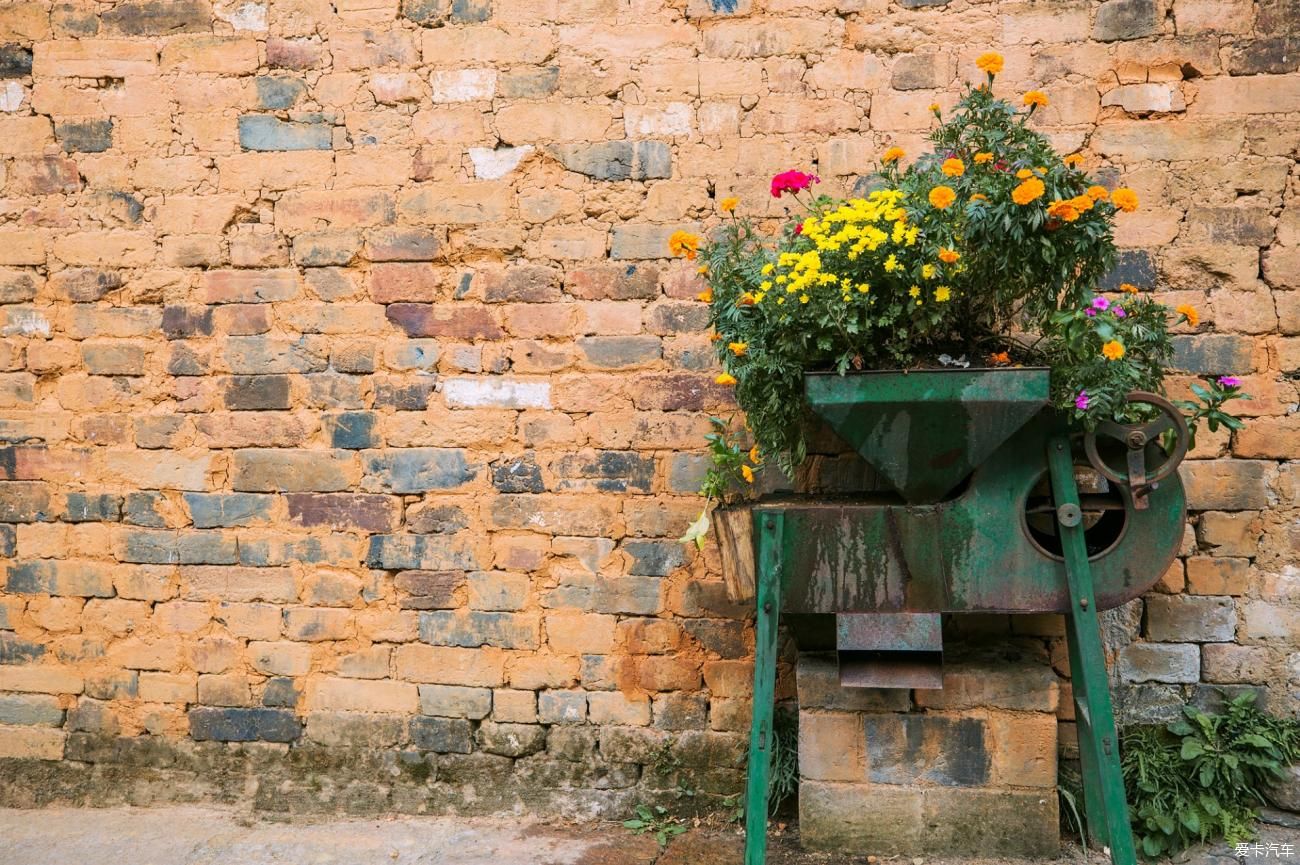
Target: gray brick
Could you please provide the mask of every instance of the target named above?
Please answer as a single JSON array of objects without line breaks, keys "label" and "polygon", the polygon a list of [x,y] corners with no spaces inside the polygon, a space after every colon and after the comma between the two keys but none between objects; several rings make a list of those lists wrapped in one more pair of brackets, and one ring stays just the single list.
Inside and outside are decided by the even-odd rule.
[{"label": "gray brick", "polygon": [[294,340],[257,335],[253,336],[233,336],[226,339],[223,346],[223,354],[232,372],[238,374],[294,373],[320,372],[328,368],[328,349],[326,341],[321,336],[306,336]]},{"label": "gray brick", "polygon": [[101,13],[100,19],[106,32],[128,36],[164,36],[181,33],[210,31],[213,13],[209,3],[204,0],[126,0]]},{"label": "gray brick", "polygon": [[198,741],[215,741],[246,742],[250,741],[293,742],[300,738],[302,731],[301,725],[293,712],[279,709],[261,708],[213,708],[202,707],[189,710],[190,737]]},{"label": "gray brick", "polygon": [[1222,334],[1218,335],[1174,336],[1172,342],[1174,349],[1172,368],[1197,374],[1214,375],[1243,374],[1253,367],[1253,353],[1255,342],[1251,337]]},{"label": "gray brick", "polygon": [[53,519],[50,490],[49,485],[42,482],[26,481],[0,482],[0,522],[11,523],[46,521]]},{"label": "gray brick", "polygon": [[473,749],[473,730],[469,720],[422,716],[410,718],[409,726],[411,743],[414,748],[444,753],[469,754]]},{"label": "gray brick", "polygon": [[634,559],[628,574],[636,576],[667,576],[686,563],[685,547],[677,541],[626,541],[622,548]]},{"label": "gray brick", "polygon": [[255,79],[257,96],[260,107],[271,110],[290,109],[305,95],[306,87],[302,80],[287,76],[260,76]]},{"label": "gray brick", "polygon": [[41,694],[0,694],[0,724],[52,726],[57,727],[63,725],[64,713],[58,697]]},{"label": "gray brick", "polygon": [[544,491],[545,487],[539,466],[536,463],[533,455],[529,453],[517,457],[503,458],[493,462],[490,466],[493,486],[500,492],[511,493],[539,493]]},{"label": "gray brick", "polygon": [[415,493],[451,489],[464,485],[475,478],[478,470],[467,463],[464,450],[447,448],[408,448],[364,454],[365,488],[369,490],[383,489],[398,493]]},{"label": "gray brick", "polygon": [[1200,647],[1194,644],[1148,643],[1133,643],[1121,650],[1119,661],[1120,674],[1124,681],[1132,682],[1196,683],[1200,676]]},{"label": "gray brick", "polygon": [[662,354],[662,340],[656,336],[594,336],[578,338],[577,345],[591,365],[604,369],[614,369],[635,366],[649,363],[660,358]]},{"label": "gray brick", "polygon": [[232,411],[251,411],[286,410],[292,407],[289,379],[287,375],[235,375],[228,380],[224,393],[225,407]]},{"label": "gray brick", "polygon": [[362,241],[359,233],[354,231],[329,230],[329,231],[303,233],[293,239],[292,250],[293,262],[304,267],[346,266],[355,259],[360,250]]},{"label": "gray brick", "polygon": [[545,724],[582,724],[586,721],[587,699],[586,692],[578,690],[547,690],[538,693],[538,708],[539,720]]},{"label": "gray brick", "polygon": [[353,455],[347,451],[310,451],[275,449],[245,449],[235,452],[233,459],[232,487],[237,491],[256,492],[288,491],[293,492],[331,492],[349,489],[353,484],[355,463]]},{"label": "gray brick", "polygon": [[6,590],[11,593],[28,594],[45,594],[78,597],[112,597],[114,593],[111,575],[111,566],[104,563],[72,560],[11,561],[7,567]]},{"label": "gray brick", "polygon": [[480,747],[485,752],[515,758],[537,753],[545,747],[546,729],[539,725],[508,723],[499,723],[492,721],[483,721],[479,728],[477,736]]},{"label": "gray brick", "polygon": [[985,744],[986,733],[984,720],[972,718],[952,718],[940,716],[883,714],[865,716],[868,772],[869,781],[876,783],[907,785],[930,783],[946,786],[978,786],[988,783],[991,760]]},{"label": "gray brick", "polygon": [[1135,39],[1159,33],[1158,7],[1153,0],[1106,0],[1097,10],[1093,30],[1093,38],[1103,42]]},{"label": "gray brick", "polygon": [[511,649],[537,649],[540,643],[540,618],[535,614],[520,614],[503,612],[469,611],[456,612],[439,610],[420,613],[419,636],[422,641],[434,645],[466,647],[493,646]]},{"label": "gray brick", "polygon": [[407,720],[405,716],[393,714],[350,712],[311,712],[306,717],[306,739],[329,747],[350,749],[367,748],[391,748],[402,742],[406,736]]},{"label": "gray brick", "polygon": [[1237,620],[1234,599],[1227,597],[1153,594],[1146,599],[1146,626],[1148,639],[1157,642],[1231,642],[1235,635]]},{"label": "gray brick", "polygon": [[490,19],[492,12],[492,0],[452,0],[451,20],[456,23],[481,23]]},{"label": "gray brick", "polygon": [[195,527],[200,529],[226,527],[260,525],[269,523],[275,499],[274,495],[243,493],[190,493],[183,496]]},{"label": "gray brick", "polygon": [[0,44],[0,79],[23,78],[31,75],[33,59],[33,52],[31,48],[14,43]]},{"label": "gray brick", "polygon": [[552,608],[569,607],[604,613],[616,613],[650,615],[658,613],[661,609],[662,579],[657,577],[630,576],[626,577],[610,577],[582,574],[566,575],[561,584],[546,593],[545,605]]},{"label": "gray brick", "polygon": [[702,730],[708,727],[708,718],[709,700],[704,695],[680,693],[655,694],[652,704],[652,723],[655,728],[674,731],[695,730]]},{"label": "gray brick", "polygon": [[558,83],[559,66],[533,68],[513,69],[500,75],[497,88],[500,96],[506,99],[543,99],[556,91]]},{"label": "gray brick", "polygon": [[[45,653],[46,649],[44,645],[26,640],[9,631],[0,631],[0,665],[29,663],[40,659]],[[14,592],[14,588],[7,588],[7,591]]]},{"label": "gray brick", "polygon": [[491,712],[493,699],[491,689],[483,688],[443,685],[419,685],[421,712],[426,715],[477,720],[485,718]]},{"label": "gray brick", "polygon": [[436,571],[459,570],[476,570],[480,565],[470,543],[456,535],[375,535],[370,538],[366,561],[367,566],[391,570],[431,570]]},{"label": "gray brick", "polygon": [[451,0],[402,0],[401,7],[401,16],[421,25],[431,25],[441,23],[449,13]]},{"label": "gray brick", "polygon": [[362,449],[376,447],[379,443],[376,427],[376,414],[372,412],[364,412],[352,411],[328,416],[323,423],[332,447],[344,449]]},{"label": "gray brick", "polygon": [[671,150],[666,143],[655,141],[612,141],[592,144],[581,143],[550,145],[547,150],[570,170],[596,179],[613,181],[657,179],[671,177]]},{"label": "gray brick", "polygon": [[69,522],[116,522],[120,520],[123,500],[120,495],[108,493],[95,494],[80,492],[67,493],[64,519]]},{"label": "gray brick", "polygon": [[84,152],[89,153],[99,153],[110,149],[112,145],[113,121],[109,119],[56,123],[55,135],[63,150],[68,153]]},{"label": "gray brick", "polygon": [[159,509],[166,503],[162,494],[158,492],[146,491],[128,493],[125,498],[125,503],[123,521],[127,523],[141,526],[157,528],[165,526],[166,522]]},{"label": "gray brick", "polygon": [[566,491],[577,491],[650,493],[655,472],[655,458],[632,451],[599,451],[565,455],[555,462],[552,469],[559,478],[556,489]]},{"label": "gray brick", "polygon": [[331,126],[322,122],[310,123],[284,121],[269,115],[243,115],[238,120],[239,145],[248,151],[277,151],[330,150],[332,146],[333,130]]}]

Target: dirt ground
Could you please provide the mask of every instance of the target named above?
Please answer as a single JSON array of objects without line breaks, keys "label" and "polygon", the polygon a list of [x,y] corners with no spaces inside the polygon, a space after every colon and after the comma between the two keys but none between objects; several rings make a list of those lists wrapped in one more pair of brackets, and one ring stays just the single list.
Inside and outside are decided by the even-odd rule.
[{"label": "dirt ground", "polygon": [[[617,823],[561,825],[530,820],[447,818],[340,819],[287,823],[257,821],[237,811],[192,806],[149,809],[51,809],[35,811],[0,809],[0,865],[274,865],[740,865],[743,841],[736,830],[695,829],[674,838],[663,848],[651,837],[634,835]],[[800,852],[793,828],[774,836],[768,860],[772,865],[898,865],[1030,865],[1025,860],[932,858],[917,856],[848,857]],[[1240,862],[1288,861],[1277,853],[1237,859],[1222,845],[1179,857],[1187,865],[1229,865]],[[1293,861],[1300,863],[1300,828],[1262,826],[1261,841],[1293,844]],[[1078,847],[1066,846],[1057,862],[1073,865],[1097,865],[1110,861],[1098,851],[1086,856]]]}]

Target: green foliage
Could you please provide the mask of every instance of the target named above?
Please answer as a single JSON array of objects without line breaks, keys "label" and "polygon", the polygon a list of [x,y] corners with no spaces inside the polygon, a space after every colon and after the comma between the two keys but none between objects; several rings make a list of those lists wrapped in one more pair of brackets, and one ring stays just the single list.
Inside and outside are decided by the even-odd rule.
[{"label": "green foliage", "polygon": [[683,543],[693,542],[702,550],[710,526],[709,511],[713,500],[726,503],[730,495],[737,489],[744,489],[754,482],[754,468],[762,464],[757,447],[746,448],[738,433],[733,432],[731,422],[712,416],[710,421],[713,431],[705,435],[710,462],[700,489],[701,494],[706,497],[706,503],[700,514],[679,540]]},{"label": "green foliage", "polygon": [[1272,716],[1255,707],[1253,692],[1229,700],[1221,713],[1207,713],[1187,705],[1182,719],[1164,726],[1137,726],[1124,731],[1121,761],[1137,848],[1149,859],[1175,853],[1195,843],[1223,837],[1233,844],[1251,837],[1256,806],[1264,802],[1262,792],[1271,780],[1284,777],[1285,767],[1300,758],[1300,721]]},{"label": "green foliage", "polygon": [[772,762],[769,777],[769,814],[775,815],[783,804],[797,792],[799,780],[798,751],[798,718],[797,711],[778,709],[773,716],[773,739]]},{"label": "green foliage", "polygon": [[[705,243],[680,231],[670,244],[675,252],[701,258],[719,358],[760,449],[790,474],[806,455],[803,374],[809,371],[935,367],[944,354],[974,362],[1045,364],[1053,369],[1053,402],[1087,426],[1108,418],[1122,420],[1124,394],[1135,389],[1159,392],[1171,355],[1167,309],[1154,301],[1124,297],[1115,311],[1090,316],[1096,284],[1114,265],[1113,223],[1117,212],[1138,207],[1132,190],[1108,191],[1078,167],[1079,160],[1059,157],[1046,137],[1027,124],[1043,94],[1027,94],[1021,109],[993,95],[993,74],[985,84],[968,89],[947,119],[936,106],[930,151],[903,168],[901,149],[886,151],[864,197],[842,200],[812,192],[816,178],[791,171],[774,179],[773,194],[791,193],[801,210],[772,237],[733,212]],[[719,495],[726,471],[706,479],[706,496]],[[701,542],[704,532],[696,525],[686,539]],[[1213,423],[1228,423],[1219,403]]]},{"label": "green foliage", "polygon": [[634,817],[623,822],[623,826],[638,835],[651,834],[661,847],[666,846],[671,839],[686,832],[688,828],[684,821],[673,815],[663,806],[636,805],[634,812]]},{"label": "green foliage", "polygon": [[1187,416],[1191,438],[1189,447],[1195,447],[1195,434],[1199,421],[1205,420],[1211,432],[1216,432],[1221,425],[1231,430],[1239,430],[1244,428],[1242,421],[1226,412],[1223,407],[1227,402],[1238,399],[1251,400],[1250,395],[1241,392],[1239,380],[1231,376],[1221,376],[1213,379],[1207,379],[1202,383],[1194,383],[1189,386],[1197,400],[1178,400],[1174,402]]}]

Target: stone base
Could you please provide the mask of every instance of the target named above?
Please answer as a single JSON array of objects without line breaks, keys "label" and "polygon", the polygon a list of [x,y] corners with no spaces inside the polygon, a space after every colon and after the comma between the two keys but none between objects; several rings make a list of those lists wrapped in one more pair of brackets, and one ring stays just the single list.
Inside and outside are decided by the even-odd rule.
[{"label": "stone base", "polygon": [[1058,681],[1046,657],[1006,649],[970,654],[948,662],[942,691],[909,691],[840,689],[834,655],[801,655],[798,668],[800,712],[800,824],[802,841],[807,848],[857,854],[1051,857],[1060,848],[1056,783]]}]

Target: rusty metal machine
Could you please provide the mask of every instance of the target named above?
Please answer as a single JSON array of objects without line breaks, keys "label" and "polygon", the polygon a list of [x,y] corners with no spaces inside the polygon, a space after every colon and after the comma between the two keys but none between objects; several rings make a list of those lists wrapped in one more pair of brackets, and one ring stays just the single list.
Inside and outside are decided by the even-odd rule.
[{"label": "rusty metal machine", "polygon": [[779,617],[783,617],[801,649],[836,651],[844,687],[938,688],[942,686],[942,613],[1064,613],[1066,623],[1089,831],[1096,842],[1109,846],[1115,865],[1134,865],[1136,858],[1119,764],[1118,742],[1097,614],[1147,592],[1170,565],[1182,540],[1186,515],[1184,490],[1175,471],[1187,449],[1188,429],[1178,409],[1158,395],[1135,392],[1128,397],[1139,424],[1108,423],[1087,434],[1048,406],[1048,370],[1019,368],[808,375],[805,388],[810,407],[867,461],[890,488],[833,501],[801,498],[762,502],[753,508],[757,621],[754,699],[748,780],[746,865],[763,864]]}]

